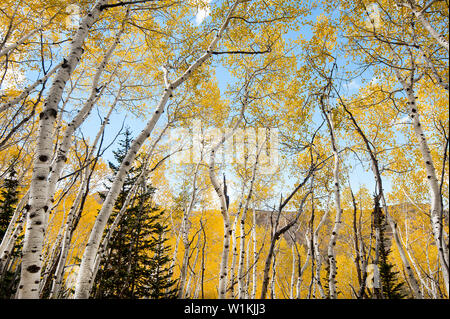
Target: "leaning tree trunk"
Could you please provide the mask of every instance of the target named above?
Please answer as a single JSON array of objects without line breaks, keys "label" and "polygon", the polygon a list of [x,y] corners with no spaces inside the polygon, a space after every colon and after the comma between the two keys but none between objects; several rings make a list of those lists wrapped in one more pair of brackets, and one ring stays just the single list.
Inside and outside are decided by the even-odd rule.
[{"label": "leaning tree trunk", "polygon": [[334,186],[335,208],[336,212],[334,224],[328,246],[329,272],[329,293],[331,299],[337,299],[336,288],[336,276],[337,272],[336,267],[336,256],[335,247],[340,226],[342,213],[341,204],[341,199],[339,177],[339,161],[340,161],[337,143],[336,141],[335,130],[333,121],[330,110],[325,110],[324,100],[324,96],[321,96],[321,101],[322,111],[325,117],[328,127],[330,135],[333,152],[334,160],[333,176],[334,180]]},{"label": "leaning tree trunk", "polygon": [[[57,183],[60,177],[62,171],[67,160],[67,156],[72,143],[72,137],[74,133],[86,119],[94,106],[98,101],[109,83],[112,81],[114,73],[110,77],[108,82],[99,87],[100,78],[107,65],[107,64],[119,42],[124,29],[124,23],[121,29],[117,34],[112,45],[111,46],[104,55],[103,58],[96,71],[91,86],[91,91],[87,100],[67,127],[63,134],[63,137],[56,151],[56,155],[51,164],[52,169],[50,175],[48,183],[48,189],[47,206],[50,206],[53,201]],[[113,104],[117,104],[122,88],[121,86]],[[103,123],[103,126],[107,123]]]},{"label": "leaning tree trunk", "polygon": [[61,99],[66,83],[80,60],[83,50],[82,46],[90,28],[100,15],[102,5],[108,0],[98,0],[86,16],[81,20],[79,28],[72,41],[69,56],[64,61],[57,73],[43,107],[43,111],[39,114],[39,130],[36,148],[36,152],[30,187],[30,200],[27,206],[27,224],[22,251],[22,260],[20,280],[17,297],[20,298],[39,298],[39,287],[42,264],[42,255],[43,243],[45,232],[45,216],[48,209],[47,202],[48,181],[47,180],[50,170],[50,160],[52,155],[53,145],[52,133],[58,110],[58,105]]},{"label": "leaning tree trunk", "polygon": [[245,220],[246,220],[250,202],[252,197],[255,179],[256,179],[256,173],[258,168],[259,156],[266,142],[267,141],[262,141],[260,146],[255,155],[255,162],[253,165],[252,174],[250,182],[249,191],[244,205],[242,214],[240,218],[240,252],[238,270],[238,299],[245,298],[246,294],[246,286],[244,282],[244,276],[243,269],[244,271],[245,243]]},{"label": "leaning tree trunk", "polygon": [[61,251],[55,273],[50,293],[50,298],[59,298],[63,280],[64,271],[74,229],[76,219],[80,217],[81,212],[80,207],[83,195],[88,187],[89,182],[92,169],[90,166],[90,161],[92,160],[98,141],[103,134],[106,126],[109,122],[109,119],[120,97],[121,89],[119,91],[115,99],[103,121],[103,122],[94,140],[93,145],[86,158],[88,166],[85,170],[84,175],[80,189],[68,215],[65,227],[63,243],[62,242]]},{"label": "leaning tree trunk", "polygon": [[[11,252],[11,239],[13,236],[15,228],[16,229],[15,225],[21,215],[22,211],[28,200],[29,196],[29,191],[27,191],[18,204],[10,221],[7,229],[1,242],[0,247],[0,271],[2,268],[3,261],[7,259]],[[15,238],[14,241],[15,243]]]},{"label": "leaning tree trunk", "polygon": [[129,150],[121,164],[101,209],[98,214],[88,240],[82,259],[76,282],[74,298],[79,299],[86,299],[89,297],[91,284],[94,279],[92,276],[94,271],[94,259],[97,253],[99,247],[103,232],[106,226],[114,205],[124,181],[124,177],[128,172],[138,152],[145,141],[150,135],[163,112],[168,101],[176,88],[186,81],[192,73],[200,67],[205,61],[211,57],[218,42],[222,37],[231,19],[233,13],[240,1],[236,1],[229,11],[225,21],[208,47],[205,53],[199,58],[178,78],[173,82],[169,82],[165,73],[165,77],[166,87],[163,94],[153,115],[145,127],[133,142]]},{"label": "leaning tree trunk", "polygon": [[428,32],[431,36],[437,43],[448,51],[449,51],[449,43],[445,35],[441,34],[438,33],[424,16],[421,9],[418,8],[415,0],[407,0],[403,2],[400,2],[400,6],[401,5],[410,9],[416,18],[421,24]]},{"label": "leaning tree trunk", "polygon": [[[312,174],[314,169],[311,168],[309,172],[305,178],[292,192],[285,200],[280,203],[277,214],[277,218],[271,236],[271,241],[268,253],[266,259],[263,274],[263,280],[260,299],[264,299],[266,298],[269,282],[269,274],[271,261],[273,256],[276,243],[283,234],[288,231],[291,227],[295,225],[303,211],[303,206],[307,198],[311,192],[311,189],[304,195],[302,199],[297,213],[295,217],[283,227],[279,229],[278,228],[279,219],[281,215],[283,209],[289,202],[292,198],[298,191],[298,190],[304,186]],[[312,188],[313,183],[311,183]]]},{"label": "leaning tree trunk", "polygon": [[[357,131],[363,140],[370,157],[372,170],[375,178],[378,190],[378,194],[382,202],[385,215],[392,231],[394,239],[407,275],[415,298],[422,299],[423,297],[420,291],[419,286],[412,270],[408,259],[405,252],[398,233],[397,228],[397,224],[390,215],[387,209],[382,182],[381,174],[379,170],[378,160],[377,162],[376,156],[370,145],[370,143],[365,135],[362,131],[353,115],[341,100],[341,103],[344,109],[349,116]],[[361,287],[360,296],[364,293],[364,278],[366,274],[366,271],[364,267],[363,272],[363,286]]]},{"label": "leaning tree trunk", "polygon": [[407,83],[402,77],[399,71],[395,68],[395,73],[407,96],[409,116],[413,123],[414,134],[418,141],[419,145],[419,149],[423,160],[427,175],[427,180],[430,190],[431,200],[431,221],[435,244],[438,250],[439,262],[442,268],[442,273],[447,294],[449,294],[449,267],[448,262],[445,258],[444,249],[447,249],[443,243],[442,230],[442,219],[441,212],[442,208],[441,197],[442,196],[434,164],[428,144],[427,140],[421,125],[417,108],[416,99],[413,86],[414,84],[414,72],[411,72],[410,80]]}]

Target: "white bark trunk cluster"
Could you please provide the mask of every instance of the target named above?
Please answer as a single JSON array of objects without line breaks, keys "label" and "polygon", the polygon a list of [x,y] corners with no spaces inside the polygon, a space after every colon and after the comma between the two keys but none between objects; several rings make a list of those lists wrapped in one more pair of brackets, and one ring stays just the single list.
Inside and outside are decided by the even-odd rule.
[{"label": "white bark trunk cluster", "polygon": [[[412,270],[408,259],[405,252],[402,244],[397,230],[397,226],[395,222],[388,212],[383,190],[381,174],[379,170],[378,161],[377,163],[376,155],[372,149],[369,142],[357,123],[351,112],[343,105],[345,110],[349,115],[359,134],[364,141],[366,148],[369,153],[371,161],[371,166],[374,176],[378,190],[378,196],[380,196],[381,201],[386,218],[389,224],[393,234],[394,239],[402,261],[404,267],[409,280],[410,285],[415,298],[420,299],[424,297],[420,294],[419,286]],[[367,269],[363,268],[364,275]]]},{"label": "white bark trunk cluster", "polygon": [[189,244],[190,246],[189,237],[189,219],[192,211],[195,204],[197,193],[197,177],[199,170],[200,164],[203,160],[203,156],[201,156],[199,161],[196,165],[194,171],[192,191],[191,198],[189,202],[188,206],[184,211],[183,218],[180,231],[182,238],[184,249],[181,271],[180,270],[179,285],[178,298],[185,298],[185,285],[187,273],[188,264],[189,260]]},{"label": "white bark trunk cluster", "polygon": [[396,75],[404,90],[407,96],[408,102],[409,117],[411,118],[414,132],[419,144],[419,148],[424,164],[427,176],[427,180],[430,190],[430,200],[431,222],[435,243],[438,250],[439,262],[442,268],[442,273],[447,294],[449,293],[449,271],[448,260],[446,260],[444,249],[447,249],[442,237],[441,194],[434,164],[425,134],[419,119],[419,114],[414,93],[413,82],[412,77],[408,82],[403,79],[399,71],[395,69]]},{"label": "white bark trunk cluster", "polygon": [[242,121],[247,103],[248,95],[247,95],[241,109],[239,117],[231,131],[227,132],[211,149],[209,165],[209,174],[212,186],[213,186],[215,191],[219,198],[220,204],[220,209],[224,223],[224,235],[222,257],[220,265],[218,295],[219,299],[225,299],[227,289],[226,285],[228,276],[228,260],[230,240],[230,236],[232,235],[232,231],[229,218],[228,207],[224,191],[217,179],[215,172],[215,155],[218,149],[232,136],[233,136]]},{"label": "white bark trunk cluster", "polygon": [[334,160],[333,176],[334,180],[334,186],[335,208],[336,212],[334,224],[330,238],[328,246],[329,272],[329,288],[330,298],[333,299],[337,298],[336,289],[336,277],[337,273],[336,266],[336,253],[335,248],[339,230],[341,222],[342,211],[341,206],[341,196],[340,192],[339,165],[340,159],[333,121],[330,110],[325,110],[325,106],[323,106],[323,112],[327,122],[329,130],[333,152]]},{"label": "white bark trunk cluster", "polygon": [[[260,142],[260,146],[255,155],[255,161],[253,165],[252,174],[250,182],[249,191],[247,196],[245,202],[240,220],[240,249],[238,271],[238,298],[241,299],[245,298],[247,293],[246,286],[244,279],[244,259],[246,254],[245,247],[245,241],[246,237],[245,232],[245,220],[246,220],[250,202],[252,198],[254,185],[256,178],[256,173],[258,169],[259,159],[260,154],[266,144],[265,140]],[[253,266],[256,267],[256,265]]]},{"label": "white bark trunk cluster", "polygon": [[231,16],[240,1],[236,1],[229,11],[225,20],[221,27],[203,55],[199,58],[178,78],[173,82],[169,82],[166,76],[166,87],[162,96],[153,115],[146,126],[133,142],[129,150],[120,166],[101,209],[99,212],[93,227],[90,233],[89,239],[83,255],[77,278],[74,297],[78,299],[88,299],[90,292],[90,287],[93,280],[92,276],[94,273],[94,259],[97,253],[104,229],[111,214],[113,207],[124,181],[125,176],[129,170],[138,152],[145,141],[150,135],[163,112],[168,101],[175,89],[181,85],[184,81],[208,59],[211,57],[212,53],[218,42],[222,37],[229,24]]},{"label": "white bark trunk cluster", "polygon": [[[107,64],[120,41],[120,38],[124,30],[122,24],[122,29],[117,34],[112,45],[105,54],[95,73],[91,86],[91,91],[87,100],[77,114],[67,126],[67,127],[63,134],[63,137],[58,147],[54,158],[51,165],[51,171],[48,184],[47,206],[49,206],[53,200],[57,183],[67,160],[67,156],[71,146],[74,133],[87,118],[95,104],[100,98],[108,83],[112,81],[112,76],[108,79],[110,80],[99,88],[99,84],[101,76],[106,67]],[[113,104],[117,104],[117,99]],[[119,92],[122,90],[119,87]]]},{"label": "white bark trunk cluster", "polygon": [[56,75],[44,104],[43,110],[40,115],[38,138],[30,188],[30,200],[27,210],[27,225],[23,244],[21,274],[18,290],[18,298],[32,298],[37,299],[39,296],[39,291],[40,277],[42,265],[42,255],[43,241],[45,233],[45,216],[49,208],[47,205],[48,183],[47,179],[50,171],[50,160],[52,155],[53,145],[53,132],[54,126],[58,112],[58,105],[61,99],[66,83],[80,60],[83,50],[82,46],[90,28],[101,14],[101,6],[107,0],[98,0],[86,16],[81,20],[79,28],[71,44],[70,51],[68,58],[64,60]]}]

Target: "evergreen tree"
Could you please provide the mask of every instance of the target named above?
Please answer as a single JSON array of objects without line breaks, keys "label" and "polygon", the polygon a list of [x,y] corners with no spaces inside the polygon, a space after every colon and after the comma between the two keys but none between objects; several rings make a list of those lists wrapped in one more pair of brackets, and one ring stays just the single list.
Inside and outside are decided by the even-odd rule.
[{"label": "evergreen tree", "polygon": [[168,231],[168,227],[161,222],[161,218],[164,212],[161,212],[154,228],[154,233],[152,249],[153,253],[152,261],[153,263],[153,269],[152,276],[148,278],[148,286],[151,292],[150,297],[153,299],[169,299],[176,298],[177,292],[177,280],[172,279],[172,267],[170,267],[171,258],[169,256],[170,248],[166,243],[168,239],[165,236]]},{"label": "evergreen tree", "polygon": [[[132,140],[132,133],[127,126],[123,134],[123,138],[118,142],[119,148],[113,152],[115,163],[108,161],[108,165],[114,174],[114,176],[118,172],[120,165],[128,152],[131,146]],[[137,177],[136,171],[136,167],[131,167],[126,177],[121,190],[115,204],[115,214],[121,208],[130,189],[134,183]],[[99,193],[100,199],[105,199],[106,195],[105,193]],[[108,181],[112,183],[114,178],[108,178]],[[110,189],[108,185],[104,185],[106,189]]]},{"label": "evergreen tree", "polygon": [[389,299],[402,299],[406,297],[404,293],[404,282],[401,282],[398,276],[399,272],[394,270],[394,265],[388,261],[391,250],[387,245],[389,244],[386,237],[386,226],[387,226],[384,214],[382,213],[380,208],[378,216],[377,221],[380,231],[380,235],[379,256],[378,265],[380,280],[381,285],[384,298]]},{"label": "evergreen tree", "polygon": [[16,172],[13,164],[11,164],[8,173],[8,177],[4,179],[3,186],[0,192],[0,241],[2,240],[8,227],[10,221],[14,213],[16,204],[17,204],[19,191],[18,190],[18,181],[16,178]]},{"label": "evergreen tree", "polygon": [[[16,172],[14,168],[14,162],[9,166],[8,177],[4,179],[1,191],[0,192],[0,242],[2,241],[15,210],[18,199],[19,190],[18,189],[19,182],[16,178]],[[15,270],[11,268],[12,260],[19,257],[20,246],[16,244],[13,249],[8,259],[2,267],[0,267],[0,299],[7,299],[12,297],[16,290],[18,282],[18,271],[21,267],[15,267]]]},{"label": "evergreen tree", "polygon": [[[108,253],[100,265],[93,291],[93,296],[97,298],[170,298],[172,294],[172,287],[174,283],[168,275],[170,270],[166,265],[169,260],[168,249],[165,245],[164,234],[167,230],[161,219],[161,214],[152,202],[152,198],[155,189],[143,181],[139,186],[138,191],[132,200],[123,217],[112,236],[108,248]],[[114,208],[113,217],[120,211],[133,185],[143,169],[139,165],[130,170]],[[117,164],[122,161],[131,144],[131,132],[127,129],[124,134],[124,139],[119,142],[120,148],[113,153]],[[114,173],[119,169],[119,165],[108,163]]]}]

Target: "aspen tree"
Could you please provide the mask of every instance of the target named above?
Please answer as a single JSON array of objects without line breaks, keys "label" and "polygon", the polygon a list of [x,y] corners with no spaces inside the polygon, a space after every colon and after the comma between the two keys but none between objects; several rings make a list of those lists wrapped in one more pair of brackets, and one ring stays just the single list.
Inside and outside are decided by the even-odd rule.
[{"label": "aspen tree", "polygon": [[224,234],[222,256],[220,265],[219,282],[219,299],[223,299],[226,298],[226,293],[227,289],[226,285],[228,276],[228,260],[230,240],[230,236],[232,235],[232,231],[229,218],[228,205],[226,199],[226,195],[223,188],[218,181],[215,172],[215,158],[217,150],[231,137],[232,137],[238,128],[243,118],[248,101],[248,88],[245,88],[246,91],[238,119],[231,130],[224,135],[220,140],[213,145],[210,152],[209,169],[209,174],[211,183],[215,191],[219,198],[220,204],[220,210],[223,218],[224,228]]},{"label": "aspen tree", "polygon": [[100,15],[102,10],[101,8],[108,0],[98,0],[86,16],[81,20],[79,28],[71,44],[70,53],[58,70],[45,102],[43,111],[40,113],[39,130],[39,136],[37,144],[31,185],[30,186],[30,201],[27,207],[27,225],[22,252],[21,277],[19,287],[18,298],[39,298],[39,287],[42,264],[42,255],[43,239],[45,232],[45,215],[49,207],[45,205],[48,185],[47,177],[50,171],[50,163],[52,147],[52,132],[58,111],[58,106],[65,86],[71,74],[76,67],[79,61],[83,51],[82,46],[89,30]]}]

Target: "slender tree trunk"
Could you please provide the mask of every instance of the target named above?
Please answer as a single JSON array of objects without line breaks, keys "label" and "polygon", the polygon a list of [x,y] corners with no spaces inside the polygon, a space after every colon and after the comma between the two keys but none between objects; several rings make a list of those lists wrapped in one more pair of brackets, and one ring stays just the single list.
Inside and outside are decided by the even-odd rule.
[{"label": "slender tree trunk", "polygon": [[240,219],[240,251],[238,271],[238,289],[239,293],[238,298],[240,299],[245,297],[245,292],[244,275],[243,271],[244,267],[245,247],[245,221],[247,217],[248,208],[252,197],[254,184],[256,177],[256,173],[258,166],[259,155],[262,150],[264,146],[266,141],[262,141],[260,146],[255,157],[255,162],[253,166],[251,179],[250,181],[249,192],[244,205],[242,215]]},{"label": "slender tree trunk", "polygon": [[420,122],[413,85],[414,81],[414,72],[411,72],[409,83],[406,82],[402,77],[399,71],[395,69],[397,77],[407,95],[409,115],[413,123],[414,132],[419,144],[419,149],[422,156],[427,175],[427,181],[429,186],[431,199],[431,222],[435,243],[438,250],[439,262],[442,268],[442,273],[444,280],[447,296],[449,293],[449,266],[445,259],[444,249],[447,249],[443,241],[442,231],[441,200],[441,194],[438,180],[434,164],[428,144],[428,143]]},{"label": "slender tree trunk", "polygon": [[255,299],[256,295],[257,281],[257,262],[258,258],[257,247],[256,226],[256,212],[254,208],[253,209],[253,219],[251,232],[252,236],[252,240],[253,246],[252,244],[253,250],[253,265],[252,282],[252,286],[251,299]]},{"label": "slender tree trunk", "polygon": [[98,215],[91,231],[89,239],[83,255],[81,264],[78,272],[74,298],[79,299],[85,299],[89,297],[90,291],[90,286],[94,278],[92,277],[94,270],[94,259],[97,253],[100,243],[102,235],[112,211],[113,207],[124,181],[124,177],[128,172],[137,154],[145,140],[150,136],[166,105],[174,90],[182,84],[189,77],[191,73],[198,69],[205,61],[211,57],[212,53],[218,42],[222,37],[229,23],[233,13],[240,1],[236,1],[230,9],[224,22],[204,54],[183,73],[178,79],[173,82],[169,82],[166,75],[165,77],[166,87],[156,109],[154,114],[143,130],[133,142],[128,152],[120,166],[110,190]]},{"label": "slender tree trunk", "polygon": [[67,81],[80,60],[83,50],[82,46],[90,28],[100,15],[102,6],[107,0],[98,0],[86,16],[81,20],[79,28],[71,44],[70,53],[68,57],[59,68],[44,105],[43,110],[40,115],[38,138],[30,188],[30,201],[27,210],[27,226],[24,239],[22,254],[21,276],[17,294],[18,298],[39,298],[39,287],[42,264],[42,257],[43,241],[45,233],[45,216],[49,207],[46,204],[48,185],[47,177],[50,171],[50,160],[52,153],[52,133],[58,111],[58,105],[61,99],[63,91]]},{"label": "slender tree trunk", "polygon": [[241,109],[239,117],[232,130],[223,136],[211,149],[209,167],[209,173],[210,179],[215,191],[219,198],[220,204],[220,210],[223,218],[224,226],[224,236],[222,254],[219,277],[219,299],[224,299],[226,296],[227,287],[226,287],[228,272],[228,261],[230,238],[232,231],[230,224],[228,209],[228,205],[223,187],[220,186],[215,174],[215,155],[218,149],[224,144],[226,140],[233,136],[242,121],[248,101],[248,92],[247,92],[243,103]]},{"label": "slender tree trunk", "polygon": [[295,280],[296,268],[296,256],[295,247],[295,243],[294,241],[291,248],[292,252],[292,262],[291,279],[290,284],[289,299],[293,299],[294,297]]},{"label": "slender tree trunk", "polygon": [[230,276],[229,286],[230,293],[230,297],[232,300],[235,296],[234,286],[235,286],[236,277],[235,273],[237,257],[238,257],[237,244],[237,239],[236,230],[238,221],[240,218],[240,211],[239,208],[236,215],[234,218],[233,223],[231,229],[232,233],[231,238],[232,246],[231,250],[232,252],[232,256],[231,265],[229,270]]},{"label": "slender tree trunk", "polygon": [[6,260],[11,251],[10,250],[10,245],[11,239],[16,228],[16,223],[21,215],[23,209],[27,202],[29,198],[29,191],[27,191],[18,204],[15,210],[10,222],[0,245],[0,269],[2,269],[3,260]]},{"label": "slender tree trunk", "polygon": [[32,36],[46,28],[47,26],[51,24],[52,20],[56,17],[56,13],[48,22],[35,29],[32,30],[23,36],[18,40],[11,44],[2,48],[0,52],[0,57],[6,56],[7,55],[16,48],[24,43],[32,37]]},{"label": "slender tree trunk", "polygon": [[276,299],[276,293],[275,289],[276,289],[275,285],[276,281],[276,267],[277,261],[276,256],[277,258],[278,247],[274,253],[272,261],[272,272],[271,283],[270,285],[271,289],[270,298],[272,299]]},{"label": "slender tree trunk", "polygon": [[300,216],[303,211],[303,206],[308,196],[312,192],[310,190],[304,195],[301,201],[300,206],[296,215],[289,223],[283,227],[279,229],[278,228],[279,219],[281,215],[283,208],[287,205],[290,200],[301,187],[304,186],[314,170],[311,169],[306,177],[282,203],[281,202],[277,213],[277,217],[271,237],[271,242],[268,253],[266,258],[264,270],[263,275],[263,281],[261,291],[261,295],[260,299],[266,299],[267,291],[269,283],[269,274],[271,261],[274,253],[275,245],[279,238],[294,225],[296,224]]},{"label": "slender tree trunk", "polygon": [[421,24],[428,32],[431,36],[437,43],[448,51],[449,51],[449,44],[447,39],[446,36],[437,32],[424,16],[421,9],[418,8],[415,0],[407,0],[407,2],[401,2],[400,4],[410,9],[416,18]]},{"label": "slender tree trunk", "polygon": [[178,298],[185,298],[184,290],[187,273],[187,269],[189,260],[190,242],[189,241],[189,218],[195,204],[197,192],[197,177],[200,165],[203,160],[203,155],[200,159],[196,166],[194,171],[193,184],[193,188],[191,198],[188,207],[184,211],[183,218],[180,231],[184,248],[184,252],[183,257],[181,271],[180,269],[179,285]]},{"label": "slender tree trunk", "polygon": [[[369,153],[371,160],[372,165],[372,170],[375,178],[378,191],[378,196],[380,196],[381,201],[385,215],[392,231],[393,235],[395,241],[403,264],[407,273],[414,297],[419,299],[423,298],[420,292],[418,284],[406,255],[402,244],[399,237],[397,230],[397,225],[388,212],[383,189],[381,175],[379,169],[378,162],[369,142],[356,121],[352,114],[341,100],[342,106],[349,116],[355,127],[358,133],[364,141],[366,148]],[[366,270],[367,269],[363,268],[364,273],[363,280],[363,286],[365,280]],[[361,287],[360,293],[364,293],[364,287]]]},{"label": "slender tree trunk", "polygon": [[337,273],[336,266],[336,256],[335,247],[341,222],[342,211],[341,206],[341,200],[340,187],[339,174],[340,170],[339,165],[340,159],[336,139],[334,125],[330,110],[325,110],[324,96],[321,96],[322,111],[326,119],[328,125],[331,141],[333,151],[334,161],[333,175],[334,181],[334,186],[335,208],[336,212],[334,224],[328,246],[328,255],[330,271],[329,274],[329,283],[330,299],[337,299],[336,286],[336,277]]},{"label": "slender tree trunk", "polygon": [[50,70],[47,74],[38,80],[37,80],[32,84],[24,89],[21,94],[7,102],[1,105],[0,106],[0,113],[1,113],[12,107],[25,98],[39,85],[44,83],[60,68],[63,63],[61,62]]},{"label": "slender tree trunk", "polygon": [[[72,121],[68,125],[63,134],[63,137],[57,149],[55,157],[51,164],[52,170],[50,174],[48,185],[48,191],[47,206],[50,206],[53,201],[57,183],[60,177],[61,172],[67,160],[67,155],[70,149],[72,142],[72,137],[74,133],[86,119],[106,88],[109,82],[111,82],[113,77],[111,76],[108,83],[103,84],[101,88],[99,86],[101,76],[107,65],[107,64],[119,42],[124,29],[124,24],[122,24],[122,28],[117,34],[112,45],[107,51],[97,69],[91,86],[91,91],[89,97]],[[120,87],[117,94],[113,105],[116,105],[118,101],[122,87]],[[107,123],[103,123],[104,126]]]}]

